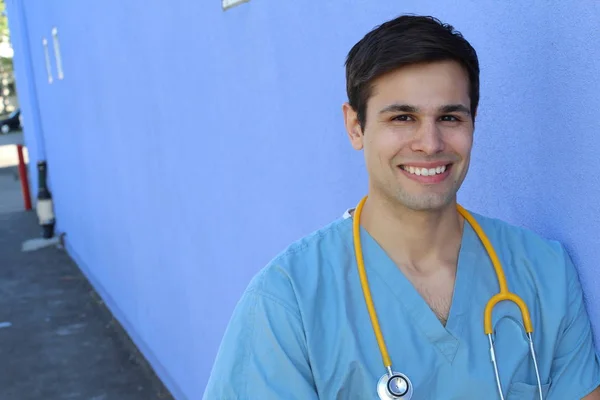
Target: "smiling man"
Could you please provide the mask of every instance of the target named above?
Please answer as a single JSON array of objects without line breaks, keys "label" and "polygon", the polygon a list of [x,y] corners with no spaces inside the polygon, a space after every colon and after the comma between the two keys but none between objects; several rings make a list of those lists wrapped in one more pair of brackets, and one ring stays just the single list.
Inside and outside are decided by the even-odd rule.
[{"label": "smiling man", "polygon": [[[348,102],[342,106],[345,124],[352,147],[364,153],[369,180],[368,195],[339,219],[290,245],[253,279],[236,308],[223,339],[205,394],[204,399],[403,399],[573,399],[600,400],[600,368],[576,270],[562,245],[521,228],[476,213],[465,214],[456,202],[456,195],[468,172],[479,93],[479,67],[476,52],[466,40],[451,27],[429,17],[401,16],[374,29],[353,47],[346,62]],[[485,305],[505,284],[527,304],[534,332],[528,336],[523,328],[528,326],[516,304],[504,301],[495,306],[489,322],[490,337],[483,333]],[[477,227],[482,227],[506,274],[506,282],[499,280]],[[490,343],[495,346],[494,363],[490,360]]]}]

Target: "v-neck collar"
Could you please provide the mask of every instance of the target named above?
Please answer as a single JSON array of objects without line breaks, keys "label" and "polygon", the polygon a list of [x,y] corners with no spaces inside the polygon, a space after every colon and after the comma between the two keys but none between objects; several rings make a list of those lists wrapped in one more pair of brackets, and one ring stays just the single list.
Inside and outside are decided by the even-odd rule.
[{"label": "v-neck collar", "polygon": [[367,269],[381,276],[383,280],[414,322],[429,340],[451,364],[454,360],[460,344],[459,338],[464,328],[466,317],[469,307],[468,297],[476,260],[475,244],[478,239],[471,226],[465,220],[460,248],[452,302],[445,328],[425,300],[378,243],[365,229],[361,226],[361,239],[363,246],[364,261]]}]

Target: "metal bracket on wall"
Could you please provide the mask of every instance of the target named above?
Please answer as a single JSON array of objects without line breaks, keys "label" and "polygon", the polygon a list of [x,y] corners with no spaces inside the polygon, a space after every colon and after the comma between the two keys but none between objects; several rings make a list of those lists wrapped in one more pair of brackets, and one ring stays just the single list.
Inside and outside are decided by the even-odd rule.
[{"label": "metal bracket on wall", "polygon": [[223,11],[225,11],[230,8],[234,7],[243,3],[249,2],[251,0],[222,0],[222,5]]},{"label": "metal bracket on wall", "polygon": [[53,78],[50,60],[50,57],[48,47],[48,42],[46,38],[43,38],[42,42],[44,50],[45,57],[45,61],[48,78],[48,83],[51,84],[53,83]]},{"label": "metal bracket on wall", "polygon": [[58,32],[56,27],[53,27],[52,32],[54,52],[56,61],[58,79],[61,80],[64,78],[60,48],[60,46],[58,36]]}]

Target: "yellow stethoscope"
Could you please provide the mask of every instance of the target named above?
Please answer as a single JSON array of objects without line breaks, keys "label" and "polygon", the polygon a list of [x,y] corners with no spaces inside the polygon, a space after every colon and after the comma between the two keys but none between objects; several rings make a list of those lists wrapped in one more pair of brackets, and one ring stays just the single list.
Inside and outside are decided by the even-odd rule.
[{"label": "yellow stethoscope", "polygon": [[[378,320],[371,295],[365,269],[360,236],[360,216],[367,197],[366,195],[356,207],[353,220],[353,238],[355,249],[355,253],[361,284],[371,321],[386,372],[379,380],[377,386],[377,392],[381,400],[399,399],[411,400],[413,392],[413,385],[405,374],[393,371],[390,357],[387,350]],[[535,369],[540,400],[543,400],[541,383],[532,335],[533,329],[528,309],[524,301],[517,295],[509,291],[503,269],[492,245],[480,226],[470,213],[457,203],[457,210],[471,225],[485,248],[494,267],[500,289],[498,293],[491,298],[486,305],[484,315],[484,332],[488,336],[490,347],[490,356],[494,369],[497,387],[501,400],[504,400],[497,364],[493,337],[492,312],[495,305],[502,301],[512,301],[520,308],[529,343],[530,352]]]}]

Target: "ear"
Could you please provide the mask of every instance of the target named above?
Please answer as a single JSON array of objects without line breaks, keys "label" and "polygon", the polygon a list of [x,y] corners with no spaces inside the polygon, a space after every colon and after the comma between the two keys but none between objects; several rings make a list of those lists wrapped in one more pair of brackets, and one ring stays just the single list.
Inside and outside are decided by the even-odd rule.
[{"label": "ear", "polygon": [[357,116],[357,112],[352,108],[348,102],[344,103],[342,108],[344,116],[345,127],[351,143],[352,147],[356,150],[363,150],[363,143],[364,135]]}]

